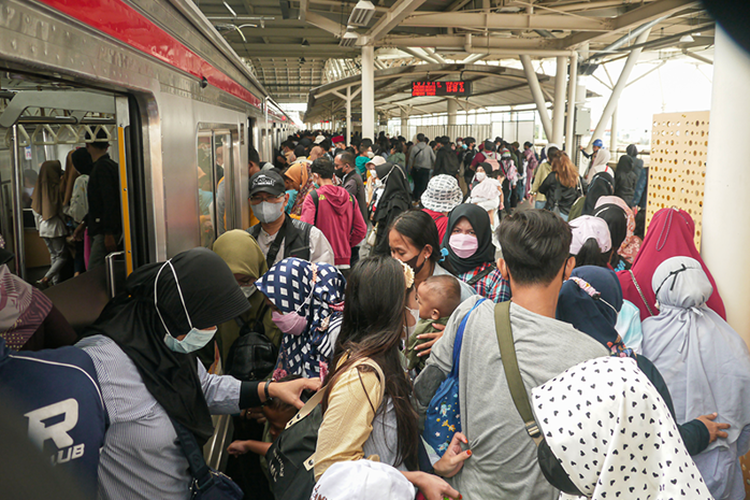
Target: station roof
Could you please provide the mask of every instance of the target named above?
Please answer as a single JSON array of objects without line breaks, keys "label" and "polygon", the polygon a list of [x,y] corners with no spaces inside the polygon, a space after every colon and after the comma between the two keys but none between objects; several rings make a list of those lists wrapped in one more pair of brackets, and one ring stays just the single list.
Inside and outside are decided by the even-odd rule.
[{"label": "station roof", "polygon": [[307,102],[310,89],[357,74],[362,45],[376,46],[376,69],[386,69],[393,64],[380,57],[381,52],[392,53],[396,48],[401,58],[399,64],[471,62],[514,58],[523,53],[535,58],[553,57],[581,49],[581,61],[591,57],[600,62],[624,57],[633,46],[636,31],[645,26],[652,28],[643,51],[698,51],[713,44],[714,21],[696,0],[372,0],[373,17],[363,26],[353,26],[349,17],[358,4],[351,0],[194,0],[201,10],[253,70],[256,76],[278,102]]},{"label": "station roof", "polygon": [[[472,82],[472,93],[470,97],[456,98],[459,108],[465,110],[495,106],[516,105],[534,103],[525,74],[522,70],[500,66],[468,64],[422,64],[412,66],[405,66],[376,71],[374,75],[376,109],[382,113],[396,116],[400,114],[402,108],[407,108],[410,116],[446,112],[446,97],[411,96],[412,82],[416,80],[442,81],[459,80]],[[330,119],[332,114],[337,117],[342,116],[345,111],[345,102],[342,98],[346,93],[346,88],[350,86],[353,96],[362,82],[360,76],[354,75],[313,89],[309,95],[306,122]],[[550,96],[554,94],[555,78],[547,75],[537,74],[538,79],[544,93]],[[361,94],[357,94],[352,103],[352,109],[357,116],[361,107]],[[596,95],[589,92],[591,98]]]}]

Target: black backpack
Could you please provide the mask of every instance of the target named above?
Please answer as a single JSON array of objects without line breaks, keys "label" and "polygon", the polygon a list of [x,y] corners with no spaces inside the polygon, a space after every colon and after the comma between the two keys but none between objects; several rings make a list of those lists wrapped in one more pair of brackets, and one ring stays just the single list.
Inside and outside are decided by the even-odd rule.
[{"label": "black backpack", "polygon": [[231,345],[227,358],[225,372],[241,381],[263,380],[274,370],[277,361],[278,350],[265,334],[262,319],[266,313],[268,307],[265,303],[254,325],[244,324],[241,328],[239,337]]}]

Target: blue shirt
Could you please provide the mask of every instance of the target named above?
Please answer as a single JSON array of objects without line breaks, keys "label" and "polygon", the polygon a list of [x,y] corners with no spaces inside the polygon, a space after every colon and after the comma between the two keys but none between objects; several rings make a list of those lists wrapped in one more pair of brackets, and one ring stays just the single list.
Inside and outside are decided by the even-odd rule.
[{"label": "blue shirt", "polygon": [[104,445],[105,427],[105,413],[103,400],[93,362],[86,353],[76,347],[66,347],[35,352],[15,352],[6,347],[4,339],[0,338],[0,401],[14,406],[19,415],[25,417],[30,440],[41,449],[52,465],[65,469],[78,483],[81,489],[92,496],[96,490],[100,448]]}]

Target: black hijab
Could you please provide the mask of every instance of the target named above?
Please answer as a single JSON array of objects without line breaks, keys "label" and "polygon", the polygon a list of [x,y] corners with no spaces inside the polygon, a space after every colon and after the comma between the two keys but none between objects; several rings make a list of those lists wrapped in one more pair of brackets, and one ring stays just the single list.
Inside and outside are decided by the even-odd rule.
[{"label": "black hijab", "polygon": [[[450,212],[446,232],[441,246],[448,251],[447,259],[455,271],[460,274],[470,271],[486,263],[494,263],[495,253],[495,248],[492,242],[492,231],[489,216],[486,210],[474,204],[461,204]],[[462,259],[455,254],[449,244],[450,237],[454,227],[463,216],[469,221],[473,228],[478,241],[478,249],[472,256],[466,259]]]},{"label": "black hijab", "polygon": [[626,155],[622,155],[619,160],[616,171],[616,175],[621,174],[627,174],[633,171],[634,167],[633,157]]},{"label": "black hijab", "polygon": [[612,175],[607,172],[600,172],[595,175],[589,185],[584,204],[582,215],[593,215],[598,199],[603,196],[610,196],[614,194],[614,179]]},{"label": "black hijab", "polygon": [[82,175],[91,175],[93,167],[93,162],[91,157],[88,151],[84,148],[78,148],[72,153],[71,158],[73,165],[78,172]]},{"label": "black hijab", "polygon": [[[188,333],[190,328],[179,294],[171,268],[163,262],[144,266],[133,272],[127,280],[125,292],[110,301],[96,322],[84,335],[102,334],[114,340],[135,364],[148,390],[171,417],[192,431],[202,446],[213,434],[212,421],[197,372],[197,359],[195,355],[172,352],[164,342],[165,331],[154,304],[154,284],[158,274],[158,307],[170,333],[175,337]],[[228,266],[216,253],[204,248],[196,248],[179,254],[171,259],[190,319],[195,328],[204,329],[223,323],[239,316],[250,307]]]},{"label": "black hijab", "polygon": [[383,193],[379,197],[373,220],[376,222],[387,219],[390,213],[393,209],[397,209],[399,213],[410,208],[410,200],[411,200],[409,188],[405,173],[401,166],[388,162],[375,167],[376,173],[379,179],[384,182],[385,186]]},{"label": "black hijab", "polygon": [[604,219],[609,228],[612,244],[613,254],[613,258],[616,263],[619,259],[614,257],[618,254],[618,250],[627,236],[627,214],[619,205],[613,204],[605,204],[597,208],[594,216]]}]

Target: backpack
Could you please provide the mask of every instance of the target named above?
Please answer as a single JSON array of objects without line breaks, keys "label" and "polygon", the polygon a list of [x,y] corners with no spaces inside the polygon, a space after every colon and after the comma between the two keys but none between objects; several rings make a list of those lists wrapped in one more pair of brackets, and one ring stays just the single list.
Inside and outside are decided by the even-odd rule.
[{"label": "backpack", "polygon": [[486,156],[485,157],[484,163],[485,163],[489,164],[492,168],[492,172],[499,170],[501,170],[501,166],[499,161],[497,159],[497,154],[493,153],[495,156],[491,158]]},{"label": "backpack", "polygon": [[442,456],[447,449],[455,432],[461,432],[459,396],[459,364],[463,334],[470,315],[485,299],[483,298],[477,301],[461,322],[455,338],[453,350],[453,362],[451,371],[447,378],[442,382],[431,400],[426,413],[423,435],[423,439],[431,446],[438,455]]},{"label": "backpack", "polygon": [[225,370],[228,374],[242,381],[264,380],[273,370],[277,362],[278,350],[265,334],[262,323],[262,319],[268,309],[268,305],[264,304],[253,328],[247,324],[243,325],[240,331],[240,335],[232,344],[228,352]]},{"label": "backpack", "polygon": [[[318,432],[323,419],[323,409],[320,404],[323,398],[326,388],[321,388],[287,424],[284,430],[272,444],[265,456],[267,461],[272,491],[276,500],[309,500],[316,482],[314,475],[314,456],[317,444]],[[381,381],[381,403],[384,397],[385,385],[385,377],[379,365],[370,359],[356,365],[366,365],[373,368]]]}]

